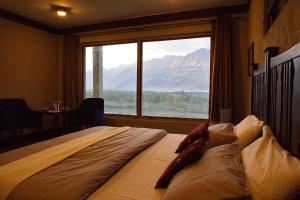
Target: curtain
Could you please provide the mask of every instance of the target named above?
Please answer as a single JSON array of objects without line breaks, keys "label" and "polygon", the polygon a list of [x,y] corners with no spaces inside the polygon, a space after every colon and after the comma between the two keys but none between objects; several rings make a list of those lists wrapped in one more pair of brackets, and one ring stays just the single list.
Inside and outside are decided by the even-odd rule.
[{"label": "curtain", "polygon": [[64,105],[73,108],[78,107],[82,99],[82,95],[81,94],[82,88],[80,78],[78,60],[79,62],[79,37],[73,34],[65,34],[63,37],[63,99]]},{"label": "curtain", "polygon": [[212,121],[220,121],[220,114],[222,109],[232,109],[232,79],[231,75],[232,71],[231,56],[231,39],[230,16],[218,16],[213,23],[213,27],[211,55],[211,63],[210,94],[210,98],[209,119]]}]

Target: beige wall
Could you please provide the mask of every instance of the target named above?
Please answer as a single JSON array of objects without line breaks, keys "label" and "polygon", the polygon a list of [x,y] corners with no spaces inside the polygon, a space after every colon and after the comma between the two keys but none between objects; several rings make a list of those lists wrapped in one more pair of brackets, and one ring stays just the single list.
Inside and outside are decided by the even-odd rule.
[{"label": "beige wall", "polygon": [[[259,63],[259,68],[263,68],[264,64],[264,50],[268,47],[279,47],[279,52],[283,52],[293,46],[300,41],[300,22],[299,24],[300,14],[299,10],[300,6],[300,0],[289,0],[287,4],[283,8],[281,12],[266,34],[263,30],[264,10],[264,0],[252,0],[251,3],[248,15],[248,47],[252,41],[255,43],[254,62]],[[251,100],[251,80],[244,79],[244,81],[239,83],[248,85],[247,90],[248,94],[243,101],[244,103],[244,110],[250,110]],[[244,51],[247,52],[246,48]]]},{"label": "beige wall", "polygon": [[60,98],[61,82],[61,65],[58,64],[59,51],[58,50],[58,36],[26,26],[0,18],[0,98],[24,98],[30,106],[32,108],[38,110],[47,105],[49,101]]},{"label": "beige wall", "polygon": [[287,4],[283,8],[281,12],[271,27],[264,36],[263,29],[263,18],[264,6],[262,0],[252,0],[251,3],[249,13],[249,38],[248,43],[255,42],[255,57],[254,55],[255,62],[259,63],[259,66],[262,67],[264,63],[264,52],[265,48],[272,46],[279,47],[279,51],[283,52],[291,47],[300,41],[300,22],[299,24],[300,14],[299,10],[300,6],[300,0],[289,0]]}]

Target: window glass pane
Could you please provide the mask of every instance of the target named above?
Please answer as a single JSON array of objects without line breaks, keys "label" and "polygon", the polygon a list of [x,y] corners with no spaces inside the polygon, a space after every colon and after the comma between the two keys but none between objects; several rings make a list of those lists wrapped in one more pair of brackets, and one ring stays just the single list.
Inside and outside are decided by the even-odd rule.
[{"label": "window glass pane", "polygon": [[137,43],[130,43],[128,44],[106,45],[102,46],[86,47],[85,50],[85,97],[99,97],[104,98],[105,109],[105,113],[136,115],[136,93],[137,71]]},{"label": "window glass pane", "polygon": [[205,37],[203,38],[198,38],[174,40],[147,42],[143,42],[143,58],[142,109],[142,114],[146,116],[182,117],[185,118],[208,118],[209,98],[210,61],[210,37]]}]

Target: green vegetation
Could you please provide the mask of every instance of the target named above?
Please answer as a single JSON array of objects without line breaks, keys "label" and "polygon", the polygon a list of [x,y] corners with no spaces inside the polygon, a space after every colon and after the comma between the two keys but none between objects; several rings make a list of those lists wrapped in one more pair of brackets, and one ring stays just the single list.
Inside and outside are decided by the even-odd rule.
[{"label": "green vegetation", "polygon": [[[209,94],[204,92],[186,92],[182,91],[178,92],[164,92],[144,91],[142,101],[142,114],[146,116],[156,116],[173,117],[196,118],[207,118],[208,114],[208,106]],[[106,113],[127,114],[136,115],[136,92],[132,91],[120,91],[104,90],[105,108]],[[86,97],[93,97],[92,90],[86,90]]]}]

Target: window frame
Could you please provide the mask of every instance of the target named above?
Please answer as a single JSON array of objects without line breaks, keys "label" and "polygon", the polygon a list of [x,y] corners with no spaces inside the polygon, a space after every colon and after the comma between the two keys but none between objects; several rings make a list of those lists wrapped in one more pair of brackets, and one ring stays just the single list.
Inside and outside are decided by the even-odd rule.
[{"label": "window frame", "polygon": [[[105,113],[104,114],[109,117],[121,117],[136,119],[145,119],[145,120],[149,119],[156,120],[154,119],[163,120],[183,120],[192,122],[202,120],[208,120],[208,118],[190,118],[180,117],[150,116],[146,116],[142,115],[142,98],[143,92],[142,88],[143,80],[143,42],[169,41],[172,40],[188,39],[210,37],[210,41],[212,42],[212,33],[210,32],[205,32],[205,33],[172,35],[155,37],[138,38],[134,39],[122,40],[115,40],[102,42],[88,43],[81,45],[81,49],[83,73],[83,98],[85,98],[85,91],[86,83],[85,76],[86,78],[85,69],[85,48],[88,47],[98,46],[113,45],[120,44],[137,43],[137,68],[136,101],[136,115],[125,114],[121,114]],[[210,94],[208,100],[210,106]],[[210,86],[211,79],[209,79],[209,88]],[[211,42],[211,48],[212,44]],[[209,107],[208,110],[209,112]]]}]

